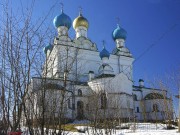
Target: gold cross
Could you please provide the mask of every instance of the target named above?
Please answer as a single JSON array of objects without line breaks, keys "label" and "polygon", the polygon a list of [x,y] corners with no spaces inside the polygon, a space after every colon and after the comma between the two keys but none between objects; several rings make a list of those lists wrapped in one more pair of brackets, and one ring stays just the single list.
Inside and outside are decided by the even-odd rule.
[{"label": "gold cross", "polygon": [[61,4],[61,12],[63,12],[64,5],[61,1],[60,6]]},{"label": "gold cross", "polygon": [[117,24],[120,25],[120,19],[121,18],[117,17],[116,16]]},{"label": "gold cross", "polygon": [[82,15],[82,8],[83,7],[79,6],[79,15]]},{"label": "gold cross", "polygon": [[103,46],[104,49],[105,47],[105,40],[102,40]]}]

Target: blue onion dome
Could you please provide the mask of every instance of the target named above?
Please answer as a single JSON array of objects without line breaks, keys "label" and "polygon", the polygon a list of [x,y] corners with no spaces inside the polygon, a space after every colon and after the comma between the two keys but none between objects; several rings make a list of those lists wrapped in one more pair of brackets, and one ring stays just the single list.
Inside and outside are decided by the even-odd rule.
[{"label": "blue onion dome", "polygon": [[76,20],[73,21],[73,28],[75,29],[80,26],[82,26],[88,29],[89,25],[88,20],[84,17],[83,17],[81,13],[80,13],[78,17],[74,19]]},{"label": "blue onion dome", "polygon": [[63,10],[62,10],[60,15],[56,16],[53,21],[54,26],[57,28],[60,26],[65,26],[69,29],[71,26],[72,22],[70,17],[63,12]]},{"label": "blue onion dome", "polygon": [[125,30],[118,25],[117,24],[117,28],[112,32],[112,37],[114,40],[118,39],[122,39],[126,40],[127,36],[127,34],[126,30]]},{"label": "blue onion dome", "polygon": [[53,47],[53,45],[49,44],[43,48],[44,53],[47,54],[48,49],[50,51],[52,51]]},{"label": "blue onion dome", "polygon": [[101,59],[105,57],[109,58],[110,57],[110,53],[105,49],[105,46],[102,51],[101,51],[99,55]]}]

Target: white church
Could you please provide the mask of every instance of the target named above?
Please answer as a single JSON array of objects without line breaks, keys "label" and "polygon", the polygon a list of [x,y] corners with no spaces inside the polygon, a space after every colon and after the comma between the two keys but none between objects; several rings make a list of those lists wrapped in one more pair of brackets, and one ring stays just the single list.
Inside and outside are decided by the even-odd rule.
[{"label": "white church", "polygon": [[[33,77],[30,85],[34,111],[38,114],[41,110],[42,100],[41,95],[44,93],[45,112],[47,117],[53,116],[58,117],[58,113],[63,110],[63,116],[68,119],[74,120],[75,119],[88,119],[90,120],[96,117],[100,119],[106,118],[131,119],[135,119],[138,121],[150,121],[157,120],[162,121],[173,117],[172,106],[172,100],[168,98],[166,90],[152,88],[148,88],[144,85],[144,81],[140,78],[138,87],[134,85],[133,74],[133,64],[134,58],[130,51],[127,47],[126,42],[127,32],[119,25],[113,30],[112,35],[114,42],[114,50],[110,53],[105,46],[102,50],[98,51],[96,43],[95,43],[89,39],[88,34],[89,22],[83,15],[81,11],[78,17],[72,22],[70,17],[64,13],[62,8],[61,14],[55,17],[53,21],[54,25],[58,31],[58,35],[54,39],[53,43],[44,48],[44,52],[46,56],[42,77]],[[68,35],[68,31],[72,24],[75,31],[75,38],[71,39]]]}]

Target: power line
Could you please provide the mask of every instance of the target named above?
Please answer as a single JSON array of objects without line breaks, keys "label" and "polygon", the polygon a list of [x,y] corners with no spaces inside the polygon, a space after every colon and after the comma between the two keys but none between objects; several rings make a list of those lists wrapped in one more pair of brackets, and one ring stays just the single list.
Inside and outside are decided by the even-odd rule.
[{"label": "power line", "polygon": [[[171,31],[179,24],[176,23],[174,24],[166,31],[153,43],[146,49],[136,58],[138,59],[135,59],[133,63],[137,62],[141,57],[142,57],[156,45],[157,45],[157,43],[161,40]],[[120,73],[120,74],[126,71],[129,67],[129,65],[127,68],[123,69]]]},{"label": "power line", "polygon": [[135,59],[133,63],[137,62],[137,61],[149,51],[156,45],[157,45],[158,42],[162,40],[165,36],[175,28],[178,24],[174,24],[166,31],[153,43],[139,55],[136,59],[136,61]]}]

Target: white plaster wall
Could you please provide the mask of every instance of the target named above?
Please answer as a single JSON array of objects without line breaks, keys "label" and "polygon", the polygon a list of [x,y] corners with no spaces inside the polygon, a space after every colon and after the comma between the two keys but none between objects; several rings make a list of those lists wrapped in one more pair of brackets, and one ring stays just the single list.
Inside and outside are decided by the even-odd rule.
[{"label": "white plaster wall", "polygon": [[137,100],[141,100],[142,98],[142,92],[140,91],[133,91],[133,95],[134,93],[137,97]]},{"label": "white plaster wall", "polygon": [[131,95],[132,95],[132,81],[130,81],[127,77],[127,76],[122,73],[115,76],[116,77],[112,77],[110,78],[111,77],[106,78],[96,79],[88,83],[88,84],[92,89],[93,90],[98,92],[99,91],[104,91],[104,90],[109,93],[110,92],[119,93],[123,92],[128,94]]},{"label": "white plaster wall", "polygon": [[132,86],[133,82],[129,80],[127,76],[125,74],[121,73],[121,74],[116,75],[114,79],[113,77],[112,83],[112,87],[113,85],[114,87],[115,92],[124,92],[129,94],[132,95]]},{"label": "white plaster wall", "polygon": [[[99,56],[99,52],[95,51],[88,50],[84,49],[78,49],[77,64],[78,73],[82,76],[85,76],[86,79],[83,78],[82,80],[87,81],[87,76],[89,71],[94,71],[95,75],[98,75],[98,70],[100,66],[102,63],[102,61]],[[114,70],[114,74],[118,74],[118,73],[123,71],[131,80],[132,78],[132,63],[134,59],[129,57],[122,56],[110,55],[110,57],[108,61],[107,62],[113,69]],[[53,49],[51,56],[56,56],[57,54],[60,55],[64,49],[62,48],[66,48],[68,44],[68,46],[72,46],[70,50],[71,50],[71,55],[72,55],[76,45],[71,42],[71,38],[70,40],[67,36],[61,36],[61,41],[57,40],[55,40],[55,44],[59,44]],[[57,69],[57,66],[54,66],[53,72],[54,74],[60,69]],[[57,49],[56,54],[54,50],[54,49]],[[55,64],[57,65],[57,60]],[[58,60],[60,59],[59,57]],[[120,63],[120,68],[119,66]]]},{"label": "white plaster wall", "polygon": [[76,31],[76,38],[78,38],[82,36],[87,38],[87,28],[82,26],[78,26],[80,27],[77,27],[75,31]]}]

